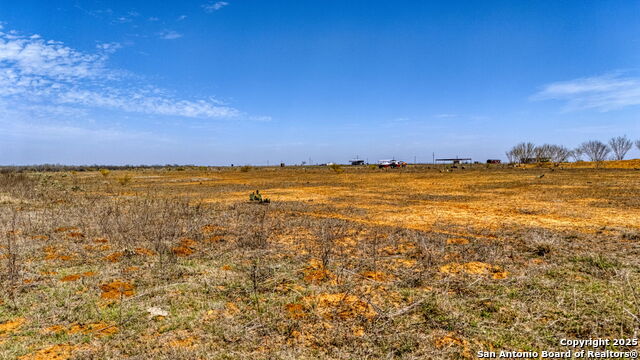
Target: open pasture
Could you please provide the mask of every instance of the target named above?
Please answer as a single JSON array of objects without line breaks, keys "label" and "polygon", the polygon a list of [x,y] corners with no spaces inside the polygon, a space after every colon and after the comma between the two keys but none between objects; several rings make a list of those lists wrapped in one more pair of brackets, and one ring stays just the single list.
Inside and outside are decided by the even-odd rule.
[{"label": "open pasture", "polygon": [[[189,168],[151,170],[0,174],[0,285],[0,358],[41,359],[94,358],[220,359],[235,358],[473,358],[477,350],[567,350],[558,343],[560,338],[626,338],[638,335],[640,306],[640,171],[630,168],[528,168],[488,167],[483,165],[459,169],[425,166],[383,170],[365,167]],[[272,202],[267,204],[250,203],[249,194],[257,189]]]}]

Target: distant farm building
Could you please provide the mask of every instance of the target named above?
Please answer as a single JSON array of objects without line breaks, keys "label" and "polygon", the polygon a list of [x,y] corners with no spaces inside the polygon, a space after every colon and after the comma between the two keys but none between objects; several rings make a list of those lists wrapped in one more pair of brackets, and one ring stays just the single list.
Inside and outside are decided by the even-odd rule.
[{"label": "distant farm building", "polygon": [[471,163],[472,159],[473,158],[461,158],[455,157],[457,158],[446,158],[436,159],[436,162],[445,163],[459,164],[464,163]]},{"label": "distant farm building", "polygon": [[488,159],[487,162],[487,164],[501,164],[501,160],[497,159]]},{"label": "distant farm building", "polygon": [[354,160],[350,160],[351,165],[363,165],[365,164],[365,160],[360,159],[356,159]]}]

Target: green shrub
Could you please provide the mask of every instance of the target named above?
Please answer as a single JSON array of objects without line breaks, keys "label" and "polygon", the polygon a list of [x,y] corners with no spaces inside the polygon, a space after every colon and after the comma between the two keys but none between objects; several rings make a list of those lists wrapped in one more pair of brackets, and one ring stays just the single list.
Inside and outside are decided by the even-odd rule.
[{"label": "green shrub", "polygon": [[257,191],[251,193],[249,196],[250,201],[254,202],[263,203],[270,203],[270,199],[266,198],[263,198],[262,194],[260,194],[259,190],[255,190]]}]

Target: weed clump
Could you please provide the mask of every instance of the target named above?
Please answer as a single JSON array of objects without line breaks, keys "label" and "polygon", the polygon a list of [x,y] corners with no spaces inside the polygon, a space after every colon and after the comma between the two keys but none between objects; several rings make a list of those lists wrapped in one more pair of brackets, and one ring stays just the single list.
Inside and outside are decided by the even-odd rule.
[{"label": "weed clump", "polygon": [[123,176],[118,179],[118,183],[122,186],[124,186],[128,185],[131,181],[132,180],[131,176],[127,174]]},{"label": "weed clump", "polygon": [[340,173],[344,172],[344,170],[341,165],[337,164],[333,164],[329,165],[329,167],[332,171],[336,173]]},{"label": "weed clump", "polygon": [[260,194],[259,190],[255,190],[257,191],[251,193],[249,196],[250,201],[252,202],[263,203],[270,203],[270,199],[265,197],[264,199],[262,195],[263,194]]}]

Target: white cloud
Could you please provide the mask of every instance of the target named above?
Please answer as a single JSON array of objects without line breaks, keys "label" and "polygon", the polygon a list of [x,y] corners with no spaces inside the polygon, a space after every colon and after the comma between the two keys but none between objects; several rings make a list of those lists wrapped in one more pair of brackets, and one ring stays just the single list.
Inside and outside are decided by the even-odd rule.
[{"label": "white cloud", "polygon": [[167,97],[150,95],[148,91],[134,90],[123,90],[112,88],[106,88],[101,91],[81,90],[71,90],[63,93],[55,99],[57,104],[73,104],[106,108],[135,113],[140,113],[154,115],[177,116],[196,118],[217,118],[234,117],[240,115],[238,110],[228,107],[219,105],[217,101],[213,100],[199,100],[195,101],[185,100],[179,100]]},{"label": "white cloud", "polygon": [[228,5],[229,5],[229,3],[225,1],[219,1],[217,2],[216,2],[204,4],[202,6],[205,11],[206,12],[210,13],[219,10],[224,7]]},{"label": "white cloud", "polygon": [[187,18],[187,17],[186,15],[182,15],[178,17],[177,20],[177,21],[181,21]]},{"label": "white cloud", "polygon": [[46,41],[40,38],[36,38],[5,34],[0,32],[0,71],[11,71],[20,78],[24,76],[31,76],[42,77],[59,80],[67,80],[99,76],[104,73],[104,57],[97,55],[85,54],[74,50],[57,41]]},{"label": "white cloud", "polygon": [[122,48],[122,44],[121,44],[117,42],[110,42],[106,43],[98,43],[96,46],[97,49],[109,54],[113,53]]},{"label": "white cloud", "polygon": [[157,17],[149,17],[148,20],[149,21],[153,22],[161,20]]},{"label": "white cloud", "polygon": [[14,34],[9,35],[0,31],[0,101],[0,105],[19,104],[25,109],[38,109],[39,114],[48,110],[52,117],[59,116],[61,111],[70,111],[74,109],[81,111],[104,109],[140,114],[208,119],[236,117],[242,115],[239,111],[222,103],[215,99],[183,99],[172,95],[167,91],[148,85],[136,84],[137,77],[107,67],[108,55],[121,46],[117,43],[102,43],[97,46],[102,54],[89,54],[75,50],[59,42]]},{"label": "white cloud", "polygon": [[170,40],[172,40],[177,39],[182,37],[183,35],[175,31],[171,30],[164,30],[158,34],[161,39]]},{"label": "white cloud", "polygon": [[599,76],[575,79],[567,81],[557,82],[545,85],[542,90],[532,96],[531,100],[560,100],[566,102],[565,110],[569,111],[589,109],[593,109],[604,112],[623,108],[636,105],[640,105],[640,78],[634,77],[624,76],[620,74],[607,74]]}]

